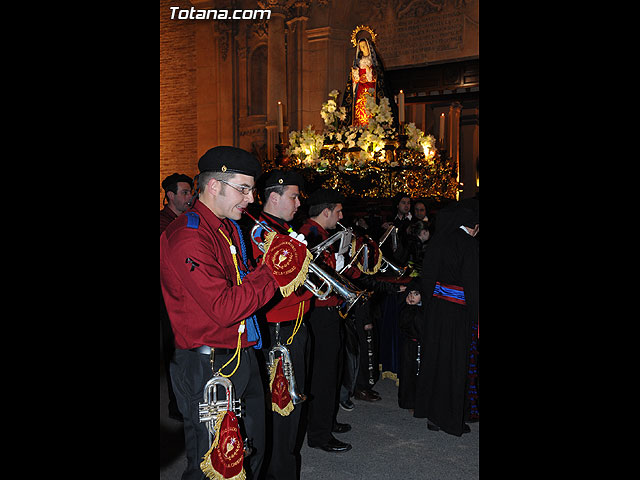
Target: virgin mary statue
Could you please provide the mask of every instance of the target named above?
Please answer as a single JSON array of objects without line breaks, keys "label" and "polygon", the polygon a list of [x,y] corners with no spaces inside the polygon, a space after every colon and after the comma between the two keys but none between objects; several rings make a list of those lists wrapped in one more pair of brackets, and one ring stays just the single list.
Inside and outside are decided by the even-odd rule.
[{"label": "virgin mary statue", "polygon": [[368,26],[358,26],[352,33],[351,41],[355,48],[355,57],[349,72],[346,87],[341,106],[345,107],[347,114],[345,120],[346,126],[351,125],[358,127],[366,127],[369,122],[370,115],[366,108],[367,97],[374,97],[378,104],[383,97],[388,97],[393,117],[393,126],[398,128],[398,109],[393,97],[389,93],[385,80],[384,68],[375,48],[375,39],[376,35]]}]

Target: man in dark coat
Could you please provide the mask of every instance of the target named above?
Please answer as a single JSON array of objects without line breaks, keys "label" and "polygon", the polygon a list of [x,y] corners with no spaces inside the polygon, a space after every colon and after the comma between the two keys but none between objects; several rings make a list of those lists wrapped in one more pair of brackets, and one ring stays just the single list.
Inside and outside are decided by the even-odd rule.
[{"label": "man in dark coat", "polygon": [[423,347],[422,366],[418,379],[416,394],[415,417],[428,419],[428,428],[459,436],[471,430],[464,422],[468,383],[469,354],[472,338],[478,333],[472,329],[478,317],[479,287],[478,242],[475,237],[479,228],[479,205],[477,199],[465,199],[439,211],[437,230],[431,245],[425,254],[422,272],[422,300],[425,307],[425,321],[419,324],[419,341]]}]

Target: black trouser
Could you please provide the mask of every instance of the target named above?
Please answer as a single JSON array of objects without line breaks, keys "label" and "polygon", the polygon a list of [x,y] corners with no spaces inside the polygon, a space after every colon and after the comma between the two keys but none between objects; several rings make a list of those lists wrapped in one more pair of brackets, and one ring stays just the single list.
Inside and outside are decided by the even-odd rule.
[{"label": "black trouser", "polygon": [[[171,377],[179,409],[184,418],[185,449],[187,460],[187,468],[182,476],[182,480],[203,480],[205,476],[200,468],[200,464],[209,447],[208,432],[205,423],[199,423],[198,403],[203,402],[203,394],[205,385],[213,376],[210,364],[210,356],[188,350],[177,349],[171,365]],[[262,464],[265,450],[265,420],[264,389],[254,348],[248,348],[241,351],[240,366],[230,379],[234,385],[235,397],[243,399],[244,407],[239,421],[243,438],[248,437],[253,450],[252,454],[244,460],[244,466],[248,479],[256,479]],[[233,356],[233,353],[223,354],[215,352],[215,367],[216,371]],[[228,375],[236,366],[236,358],[221,372]]]},{"label": "black trouser", "polygon": [[340,324],[341,320],[336,307],[314,307],[309,317],[310,341],[310,361],[309,376],[310,385],[309,392],[311,396],[308,408],[307,442],[309,446],[316,447],[326,444],[332,437],[332,429],[337,409],[338,395],[338,383],[340,379],[338,368],[341,354],[340,333]]},{"label": "black trouser", "polygon": [[[267,419],[268,425],[267,431],[271,430],[272,448],[267,454],[268,462],[266,480],[295,480],[299,478],[297,474],[300,453],[297,447],[297,437],[303,403],[294,406],[294,410],[290,412],[288,416],[283,416],[276,412],[272,412],[270,418]],[[282,323],[280,329],[280,343],[288,348],[293,368],[298,393],[304,393],[306,368],[305,361],[308,338],[307,328],[305,324],[301,324],[290,345],[286,344],[288,338],[293,334],[295,321]],[[272,346],[276,344],[275,335],[275,323],[269,323],[269,338],[263,338],[263,353],[266,360],[269,358],[268,353]],[[270,404],[271,393],[267,390],[267,396]]]}]

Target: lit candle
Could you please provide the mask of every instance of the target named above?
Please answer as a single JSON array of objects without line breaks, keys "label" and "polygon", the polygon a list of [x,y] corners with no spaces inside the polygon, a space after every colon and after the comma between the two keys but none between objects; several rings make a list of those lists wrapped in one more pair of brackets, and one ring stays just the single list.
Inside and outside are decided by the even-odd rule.
[{"label": "lit candle", "polygon": [[443,112],[440,117],[439,137],[439,141],[442,142],[443,142],[444,138],[445,124],[445,115]]},{"label": "lit candle", "polygon": [[283,132],[283,115],[282,104],[279,100],[278,103],[278,117],[277,122],[278,132],[281,133]]},{"label": "lit candle", "polygon": [[398,97],[399,118],[400,125],[401,124],[403,124],[405,120],[404,96],[403,90],[400,90]]}]

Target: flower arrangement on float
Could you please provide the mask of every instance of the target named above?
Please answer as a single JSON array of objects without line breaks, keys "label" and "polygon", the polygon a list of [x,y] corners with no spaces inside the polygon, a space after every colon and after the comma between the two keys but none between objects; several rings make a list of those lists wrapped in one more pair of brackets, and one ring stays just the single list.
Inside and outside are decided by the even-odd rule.
[{"label": "flower arrangement on float", "polygon": [[[370,118],[367,126],[344,125],[346,114],[345,107],[337,107],[338,89],[329,93],[329,99],[322,104],[320,114],[325,125],[321,133],[316,131],[308,124],[302,131],[290,131],[288,148],[286,149],[287,165],[317,174],[330,176],[323,186],[330,188],[338,188],[347,193],[360,193],[371,196],[382,196],[399,189],[407,191],[430,190],[436,195],[450,196],[454,190],[454,183],[450,180],[453,172],[445,160],[441,158],[433,135],[427,135],[413,123],[405,124],[401,138],[393,124],[393,116],[388,98],[384,97],[377,104],[373,96],[367,97],[366,106]],[[354,184],[354,178],[361,180]]]},{"label": "flower arrangement on float", "polygon": [[[323,103],[320,114],[324,122],[323,132],[316,132],[309,124],[301,131],[290,131],[289,136],[289,145],[286,153],[296,166],[324,171],[332,165],[348,171],[358,167],[375,166],[399,166],[398,162],[390,155],[385,155],[385,150],[392,152],[397,146],[397,133],[393,125],[393,117],[388,98],[383,97],[378,105],[372,95],[367,98],[366,107],[370,117],[368,126],[341,126],[346,117],[345,107],[337,107],[338,90],[334,90],[329,93],[329,99]],[[425,135],[423,131],[417,128],[414,123],[404,125],[404,132],[407,136],[406,147],[410,150],[424,154],[424,160],[431,160],[436,152],[434,135]]]}]

